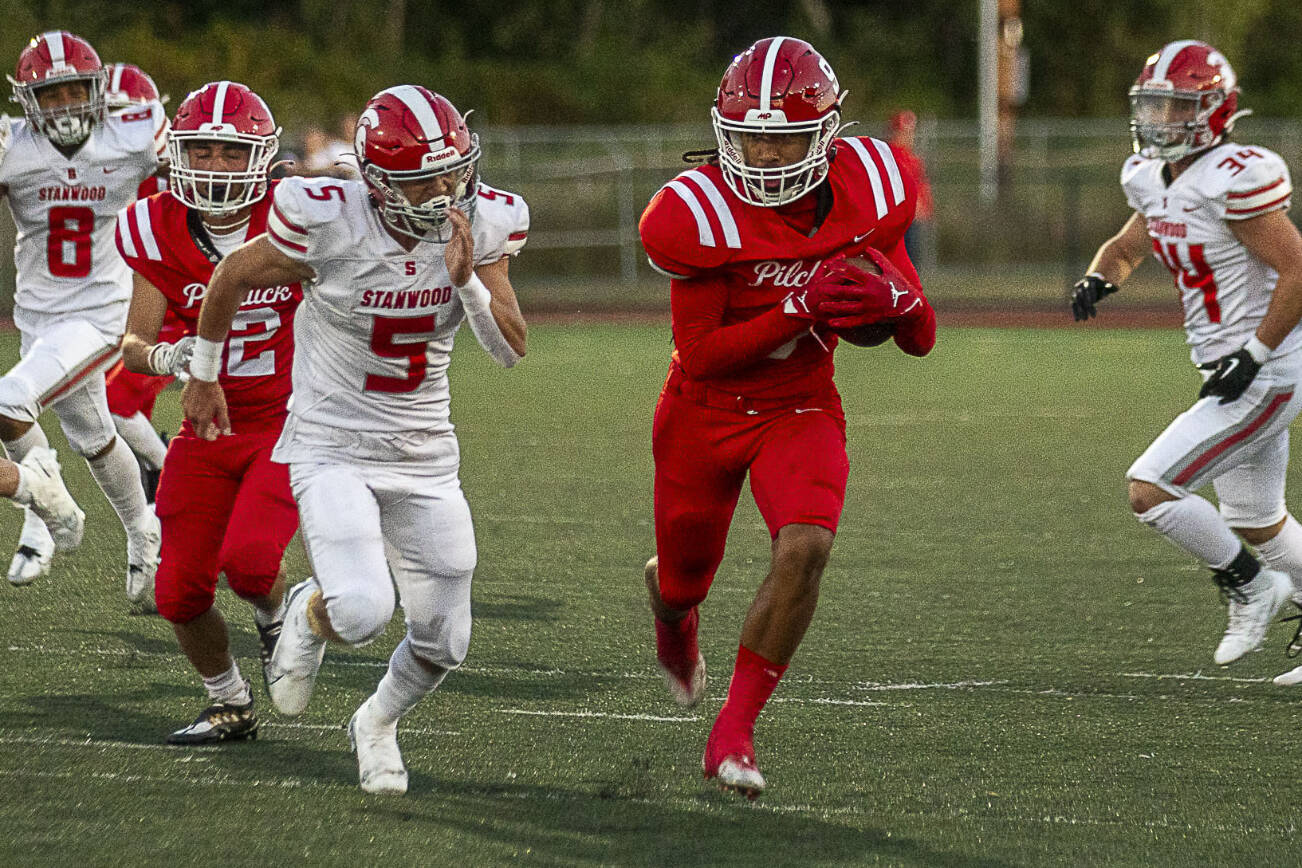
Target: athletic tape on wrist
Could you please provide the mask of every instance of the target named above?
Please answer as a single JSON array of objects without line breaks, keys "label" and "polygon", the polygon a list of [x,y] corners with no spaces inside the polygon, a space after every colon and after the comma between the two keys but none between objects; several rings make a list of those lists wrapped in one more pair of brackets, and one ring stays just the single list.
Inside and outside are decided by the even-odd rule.
[{"label": "athletic tape on wrist", "polygon": [[197,337],[195,342],[194,351],[190,361],[190,374],[195,379],[206,382],[213,382],[217,380],[220,372],[223,344],[206,339],[202,337]]},{"label": "athletic tape on wrist", "polygon": [[1271,348],[1266,345],[1254,335],[1245,343],[1244,348],[1258,365],[1264,364],[1271,352]]}]

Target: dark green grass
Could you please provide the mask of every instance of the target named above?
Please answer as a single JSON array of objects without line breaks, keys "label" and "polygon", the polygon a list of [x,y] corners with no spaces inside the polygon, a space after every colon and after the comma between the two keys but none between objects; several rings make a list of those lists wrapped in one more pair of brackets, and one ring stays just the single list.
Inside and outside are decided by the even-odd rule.
[{"label": "dark green grass", "polygon": [[[201,690],[162,620],[128,616],[122,589],[123,534],[80,463],[64,454],[70,484],[90,513],[85,546],[29,589],[0,588],[0,864],[472,865],[524,861],[544,864],[1297,865],[1293,795],[1298,693],[1268,683],[1291,664],[1279,652],[1288,628],[1273,627],[1266,649],[1223,671],[1210,663],[1225,618],[1205,573],[1127,514],[1123,471],[1197,388],[1176,332],[946,330],[931,359],[847,348],[838,354],[853,459],[849,498],[815,622],[756,734],[770,791],[752,806],[703,785],[698,768],[705,735],[724,694],[742,616],[767,565],[768,539],[754,506],[743,497],[725,561],[703,613],[702,643],[713,678],[708,701],[695,712],[674,707],[657,676],[639,567],[651,552],[649,418],[670,349],[667,326],[536,326],[528,360],[516,371],[500,372],[464,336],[452,368],[454,407],[480,549],[474,636],[467,665],[405,720],[401,736],[412,785],[404,799],[362,795],[341,725],[377,682],[401,625],[367,648],[330,650],[311,708],[297,721],[275,715],[262,692],[248,607],[221,591],[242,668],[253,680],[265,723],[261,741],[202,751],[165,748],[161,738],[203,707]],[[175,426],[176,392],[166,393],[159,420]],[[5,512],[0,536],[15,539],[18,513]],[[307,570],[297,542],[287,566],[296,577]]]}]

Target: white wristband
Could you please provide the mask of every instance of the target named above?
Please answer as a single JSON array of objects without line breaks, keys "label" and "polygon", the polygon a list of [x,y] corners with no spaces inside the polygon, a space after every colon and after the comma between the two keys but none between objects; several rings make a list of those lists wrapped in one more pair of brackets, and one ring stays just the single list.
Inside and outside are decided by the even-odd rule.
[{"label": "white wristband", "polygon": [[1267,360],[1271,352],[1271,348],[1266,345],[1254,335],[1246,343],[1243,347],[1258,365],[1264,364]]},{"label": "white wristband", "polygon": [[194,352],[190,362],[190,372],[193,379],[208,382],[216,382],[220,373],[223,344],[206,339],[198,336],[195,343]]}]

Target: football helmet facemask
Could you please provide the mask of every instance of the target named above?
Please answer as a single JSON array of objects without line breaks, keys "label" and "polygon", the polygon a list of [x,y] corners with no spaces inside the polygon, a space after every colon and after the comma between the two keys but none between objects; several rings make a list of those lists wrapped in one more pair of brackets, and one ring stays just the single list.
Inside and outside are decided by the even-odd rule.
[{"label": "football helmet facemask", "polygon": [[[73,147],[81,144],[89,137],[95,124],[103,120],[106,113],[104,68],[94,48],[85,39],[65,31],[48,31],[32,38],[19,57],[14,76],[8,77],[13,89],[12,100],[20,104],[31,127],[58,146]],[[71,82],[85,83],[87,95],[85,101],[49,108],[41,108],[38,95],[43,88]]]},{"label": "football helmet facemask", "polygon": [[[169,176],[171,192],[183,204],[212,216],[229,215],[261,199],[268,189],[268,171],[279,146],[280,131],[266,103],[246,85],[230,81],[208,83],[190,94],[180,105],[172,122],[167,145],[171,166]],[[191,168],[187,145],[226,143],[249,146],[250,152],[246,169],[233,171],[217,171]]]},{"label": "football helmet facemask", "polygon": [[1236,119],[1247,113],[1237,111],[1239,92],[1236,75],[1226,59],[1212,46],[1198,41],[1184,40],[1170,43],[1148,58],[1142,71],[1129,92],[1131,108],[1130,127],[1134,152],[1148,158],[1173,162],[1219,143],[1231,130]]},{"label": "football helmet facemask", "polygon": [[[446,214],[455,207],[473,220],[478,187],[477,164],[481,153],[478,136],[469,131],[464,118],[448,99],[421,86],[401,85],[382,90],[368,102],[356,125],[355,148],[365,182],[385,224],[395,232],[418,240],[445,243],[451,238],[451,225]],[[412,203],[402,189],[402,183],[424,181],[443,175],[452,175],[456,181],[451,193]]]},{"label": "football helmet facemask", "polygon": [[[828,148],[841,127],[840,107],[843,94],[830,64],[808,43],[795,38],[779,36],[758,41],[732,61],[722,78],[711,115],[719,150],[719,164],[730,187],[744,202],[772,208],[796,200],[825,180],[829,166]],[[757,167],[746,164],[742,138],[746,134],[806,134],[809,138],[806,156],[788,165],[776,167]]]}]

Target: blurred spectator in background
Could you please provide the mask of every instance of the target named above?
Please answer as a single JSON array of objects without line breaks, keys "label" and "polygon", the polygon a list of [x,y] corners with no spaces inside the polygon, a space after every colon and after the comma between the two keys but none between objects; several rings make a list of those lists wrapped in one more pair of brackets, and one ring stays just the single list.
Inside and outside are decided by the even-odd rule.
[{"label": "blurred spectator in background", "polygon": [[908,256],[916,268],[920,266],[924,251],[924,234],[929,233],[934,211],[932,194],[924,162],[915,150],[916,114],[908,110],[898,110],[889,118],[889,145],[900,168],[911,176],[917,186],[917,204],[914,220],[905,235],[904,240]]},{"label": "blurred spectator in background", "polygon": [[335,133],[330,133],[318,126],[311,126],[304,132],[302,155],[296,174],[307,176],[331,176],[345,178],[355,178],[360,177],[353,151],[352,137],[357,118],[355,114],[341,116]]}]

